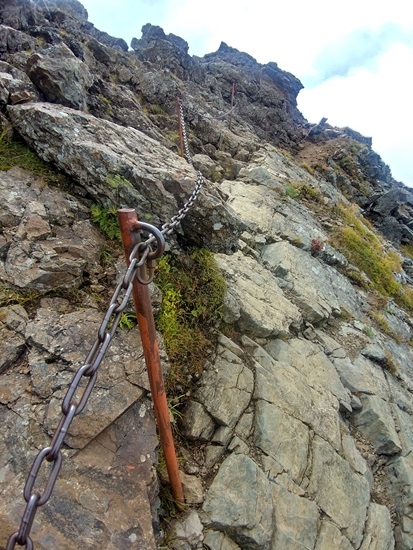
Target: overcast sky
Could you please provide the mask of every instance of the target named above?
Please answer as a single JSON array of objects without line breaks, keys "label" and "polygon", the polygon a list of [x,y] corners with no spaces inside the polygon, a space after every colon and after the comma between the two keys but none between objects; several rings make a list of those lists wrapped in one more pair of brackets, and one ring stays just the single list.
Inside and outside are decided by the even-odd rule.
[{"label": "overcast sky", "polygon": [[331,0],[295,0],[279,2],[275,0],[209,0],[203,3],[190,0],[81,0],[88,11],[90,20],[98,28],[125,40],[129,45],[132,37],[141,38],[141,27],[147,23],[161,26],[166,33],[176,34],[189,42],[189,54],[200,56],[218,50],[221,41],[253,56],[261,63],[275,61],[281,69],[291,72],[300,79],[305,87],[298,96],[298,106],[309,122],[317,122],[324,116],[334,126],[349,126],[365,135],[373,137],[373,147],[390,167],[394,177],[413,187],[413,106],[413,0],[348,0],[338,3]]}]

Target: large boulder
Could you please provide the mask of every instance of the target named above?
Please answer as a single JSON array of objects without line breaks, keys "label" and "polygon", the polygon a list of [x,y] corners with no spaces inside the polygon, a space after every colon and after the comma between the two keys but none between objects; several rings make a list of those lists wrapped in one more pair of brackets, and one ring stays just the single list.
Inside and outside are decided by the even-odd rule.
[{"label": "large boulder", "polygon": [[50,47],[42,52],[38,52],[32,55],[28,61],[28,74],[33,82],[41,92],[46,100],[52,103],[60,103],[68,107],[81,110],[86,110],[87,100],[86,93],[93,83],[93,77],[86,64],[76,57],[65,44],[61,44]]}]

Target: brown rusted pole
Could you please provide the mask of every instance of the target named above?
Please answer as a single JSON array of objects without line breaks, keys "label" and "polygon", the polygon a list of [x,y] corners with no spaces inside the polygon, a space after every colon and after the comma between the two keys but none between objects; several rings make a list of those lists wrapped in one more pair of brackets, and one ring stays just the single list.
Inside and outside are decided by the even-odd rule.
[{"label": "brown rusted pole", "polygon": [[235,88],[235,83],[232,84],[231,99],[231,106],[229,124],[229,129],[232,130],[232,112],[234,104]]},{"label": "brown rusted pole", "polygon": [[[145,357],[160,440],[164,455],[173,498],[179,503],[184,503],[182,486],[178,466],[172,432],[161,364],[150,295],[148,285],[141,284],[135,277],[132,294]],[[132,251],[137,242],[138,217],[133,208],[118,209],[118,217],[122,240],[127,264],[129,265],[129,258]]]},{"label": "brown rusted pole", "polygon": [[179,140],[180,146],[180,156],[184,158],[184,150],[183,133],[182,129],[181,112],[180,104],[179,99],[177,99],[176,104],[176,109],[178,121]]}]

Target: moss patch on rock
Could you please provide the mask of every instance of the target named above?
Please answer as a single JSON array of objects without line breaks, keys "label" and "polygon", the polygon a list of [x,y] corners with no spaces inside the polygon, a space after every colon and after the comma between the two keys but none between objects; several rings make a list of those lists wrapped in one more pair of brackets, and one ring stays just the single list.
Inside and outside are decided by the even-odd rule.
[{"label": "moss patch on rock", "polygon": [[225,282],[217,267],[212,253],[204,249],[196,249],[187,254],[178,256],[168,253],[159,260],[155,282],[161,290],[163,297],[161,310],[157,319],[157,325],[163,336],[166,350],[171,362],[171,368],[167,384],[170,394],[181,393],[189,387],[193,379],[199,376],[208,357],[214,349],[216,338],[216,328],[221,318],[221,313],[226,287]]}]

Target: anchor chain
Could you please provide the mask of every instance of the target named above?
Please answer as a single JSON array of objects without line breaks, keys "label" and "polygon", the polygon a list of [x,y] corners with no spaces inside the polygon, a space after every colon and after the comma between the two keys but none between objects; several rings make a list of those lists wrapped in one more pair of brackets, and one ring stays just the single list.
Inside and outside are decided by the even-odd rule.
[{"label": "anchor chain", "polygon": [[[61,448],[74,418],[84,410],[97,379],[97,372],[114,337],[122,314],[128,305],[135,277],[142,284],[148,284],[153,280],[154,274],[155,260],[163,254],[165,246],[165,236],[171,233],[185,216],[197,198],[204,182],[202,174],[198,171],[197,179],[193,192],[184,205],[160,230],[150,224],[138,222],[136,232],[145,231],[151,235],[148,239],[135,245],[129,258],[130,264],[122,280],[116,288],[105,313],[95,341],[83,364],[75,374],[62,401],[62,416],[52,438],[50,445],[40,450],[33,462],[24,487],[23,494],[26,505],[18,530],[9,537],[6,550],[13,550],[16,545],[24,546],[26,550],[33,550],[34,546],[30,534],[37,509],[45,504],[49,500],[61,468],[63,457]],[[51,465],[47,480],[42,493],[34,488],[40,472],[45,462]],[[192,164],[184,121],[182,102],[179,100],[179,111],[184,137],[185,157],[188,163]],[[156,247],[153,251],[151,245],[156,242]]]}]

